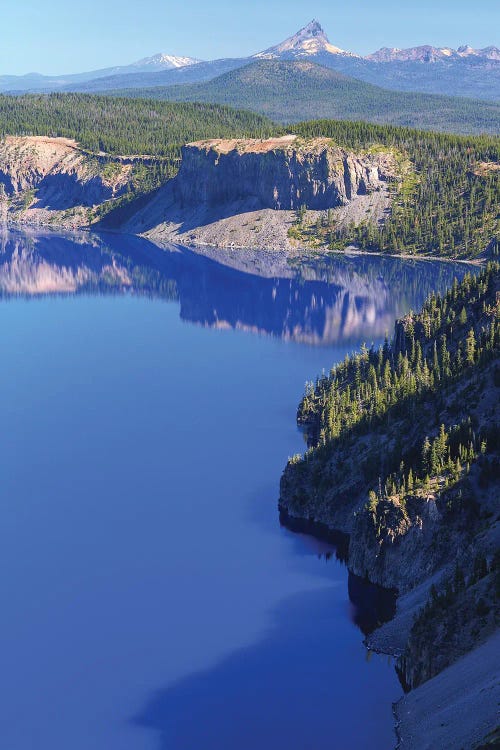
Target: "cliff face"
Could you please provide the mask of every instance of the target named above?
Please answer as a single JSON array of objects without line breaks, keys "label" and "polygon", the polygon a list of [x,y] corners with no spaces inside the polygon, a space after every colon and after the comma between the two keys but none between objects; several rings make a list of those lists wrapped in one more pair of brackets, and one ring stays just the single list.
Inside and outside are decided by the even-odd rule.
[{"label": "cliff face", "polygon": [[448,564],[457,563],[469,555],[479,529],[488,529],[487,518],[494,517],[498,475],[499,386],[498,329],[500,278],[497,266],[476,280],[467,277],[460,286],[455,285],[442,300],[433,296],[418,316],[410,315],[396,324],[394,343],[377,353],[366,351],[341,365],[307,392],[299,408],[298,419],[307,431],[312,448],[302,457],[295,457],[287,466],[282,478],[280,509],[290,516],[315,520],[351,535],[349,547],[349,568],[356,574],[405,593]]},{"label": "cliff face", "polygon": [[[466,275],[460,284],[456,280],[445,295],[431,295],[419,314],[410,314],[396,323],[394,340],[376,352],[366,350],[345,360],[307,389],[297,416],[310,435],[307,454],[290,459],[281,480],[280,516],[293,527],[312,520],[349,534],[347,561],[349,570],[359,577],[399,591],[395,620],[382,627],[383,636],[370,635],[371,647],[398,655],[397,669],[405,688],[418,691],[418,699],[404,698],[397,707],[399,734],[405,747],[421,750],[431,746],[475,747],[497,724],[498,689],[494,694],[495,677],[492,664],[483,661],[482,653],[497,637],[500,618],[498,498],[500,493],[500,264],[494,262],[477,276]],[[444,740],[429,742],[429,714],[445,703],[446,712],[432,732]],[[453,723],[448,712],[452,686],[461,682]],[[468,724],[460,720],[465,713],[475,718]]]},{"label": "cliff face", "polygon": [[6,136],[0,143],[0,218],[29,223],[48,223],[55,219],[56,224],[72,223],[77,224],[88,223],[87,208],[100,205],[106,201],[121,196],[126,190],[131,177],[132,165],[119,160],[85,154],[74,141],[62,138]]},{"label": "cliff face", "polygon": [[293,135],[264,141],[254,140],[213,140],[188,144],[183,149],[181,169],[174,182],[174,196],[182,207],[205,205],[218,206],[246,200],[256,208],[292,210],[305,206],[313,211],[343,206],[357,196],[374,192],[396,178],[396,166],[392,153],[381,151],[359,154],[340,148],[328,139],[317,139],[305,142]]},{"label": "cliff face", "polygon": [[347,359],[308,387],[298,410],[298,421],[308,430],[310,449],[303,455],[290,459],[281,480],[280,517],[293,528],[314,521],[349,534],[347,562],[350,571],[361,578],[399,590],[395,618],[369,637],[370,647],[397,655],[397,671],[408,694],[396,706],[398,746],[418,750],[433,747],[484,747],[498,744],[498,684],[491,655],[498,650],[498,628],[500,621],[500,567],[498,505],[500,493],[500,264],[492,263],[476,277],[466,276],[443,295],[431,295],[418,315],[411,314],[396,323],[394,340],[376,352],[365,349]]}]

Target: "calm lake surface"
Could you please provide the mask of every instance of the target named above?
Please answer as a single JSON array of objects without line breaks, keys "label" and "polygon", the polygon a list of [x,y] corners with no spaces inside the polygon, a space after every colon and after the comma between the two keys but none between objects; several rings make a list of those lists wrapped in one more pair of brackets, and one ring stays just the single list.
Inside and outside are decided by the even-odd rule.
[{"label": "calm lake surface", "polygon": [[142,240],[121,237],[69,236],[5,233],[0,236],[1,388],[0,645],[0,747],[10,750],[240,750],[383,749],[395,746],[390,703],[401,693],[390,659],[366,654],[356,620],[360,618],[348,596],[347,571],[322,544],[279,528],[277,509],[280,475],[288,456],[303,449],[303,439],[295,425],[295,412],[305,384],[362,343],[380,342],[396,316],[419,306],[431,288],[444,289],[464,268],[373,258],[341,259],[282,269],[267,277],[225,266],[189,251],[165,252]]}]

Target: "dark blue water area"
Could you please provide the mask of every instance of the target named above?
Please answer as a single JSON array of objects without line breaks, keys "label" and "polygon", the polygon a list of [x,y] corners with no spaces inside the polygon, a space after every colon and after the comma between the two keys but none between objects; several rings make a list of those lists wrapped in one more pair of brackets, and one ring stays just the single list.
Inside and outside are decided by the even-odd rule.
[{"label": "dark blue water area", "polygon": [[0,237],[0,422],[1,428],[0,617],[0,746],[13,750],[159,750],[230,749],[391,748],[395,743],[390,703],[401,693],[391,660],[366,653],[348,590],[346,570],[327,545],[280,528],[277,510],[280,475],[288,456],[303,449],[303,438],[295,426],[296,407],[306,382],[364,341],[380,341],[387,322],[419,302],[432,286],[444,287],[461,268],[375,259],[333,260],[270,278],[224,266],[186,250],[170,253],[133,238],[16,234]]}]

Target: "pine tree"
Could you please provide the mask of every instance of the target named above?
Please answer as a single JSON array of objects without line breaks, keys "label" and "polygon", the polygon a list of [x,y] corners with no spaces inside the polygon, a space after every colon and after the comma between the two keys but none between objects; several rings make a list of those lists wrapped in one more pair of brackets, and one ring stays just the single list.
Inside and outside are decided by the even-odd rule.
[{"label": "pine tree", "polygon": [[408,492],[412,492],[414,488],[414,480],[413,475],[412,468],[410,467],[407,480],[407,486]]},{"label": "pine tree", "polygon": [[466,361],[468,365],[473,365],[475,361],[476,345],[476,341],[475,337],[474,330],[471,328],[467,337],[466,342]]}]

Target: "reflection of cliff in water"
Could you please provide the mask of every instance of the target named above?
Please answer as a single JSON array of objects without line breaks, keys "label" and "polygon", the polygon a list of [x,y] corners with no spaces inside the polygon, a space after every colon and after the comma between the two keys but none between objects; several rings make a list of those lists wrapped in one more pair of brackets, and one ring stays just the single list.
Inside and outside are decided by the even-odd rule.
[{"label": "reflection of cliff in water", "polygon": [[412,308],[417,309],[432,290],[442,290],[451,284],[454,276],[462,277],[466,267],[449,264],[360,256],[355,257],[339,256],[288,264],[285,259],[266,267],[256,253],[253,265],[247,258],[244,271],[237,253],[223,264],[187,249],[165,251],[142,239],[117,235],[70,234],[66,235],[27,233],[17,231],[0,234],[0,292],[1,296],[88,293],[101,294],[132,293],[179,301],[181,318],[209,327],[242,329],[306,343],[319,345],[379,338],[392,329],[394,319]]}]

